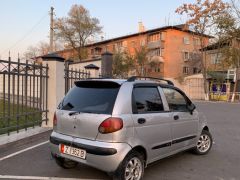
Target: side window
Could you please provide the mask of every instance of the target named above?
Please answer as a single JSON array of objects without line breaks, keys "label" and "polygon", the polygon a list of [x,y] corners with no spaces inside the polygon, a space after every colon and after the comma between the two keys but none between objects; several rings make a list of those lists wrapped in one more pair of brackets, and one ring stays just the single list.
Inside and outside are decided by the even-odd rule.
[{"label": "side window", "polygon": [[157,87],[135,87],[133,91],[133,109],[139,113],[140,113],[159,112],[164,110],[162,102]]},{"label": "side window", "polygon": [[187,103],[184,97],[181,93],[174,89],[168,88],[162,88],[164,93],[166,97],[167,103],[168,101],[169,109],[172,111],[188,111],[187,107]]}]

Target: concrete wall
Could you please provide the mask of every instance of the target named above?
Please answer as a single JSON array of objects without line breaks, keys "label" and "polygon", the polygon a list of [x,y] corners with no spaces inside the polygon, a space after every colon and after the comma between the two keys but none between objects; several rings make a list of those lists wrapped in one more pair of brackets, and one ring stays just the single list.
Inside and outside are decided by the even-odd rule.
[{"label": "concrete wall", "polygon": [[182,86],[182,90],[186,93],[189,98],[193,100],[203,100],[205,99],[204,86],[204,82],[202,74],[199,74],[195,75],[189,76],[185,78]]},{"label": "concrete wall", "polygon": [[[81,62],[77,63],[73,63],[69,65],[69,68],[75,70],[79,70],[83,71],[83,70],[88,72],[90,73],[90,77],[99,77],[101,70],[101,59],[96,59],[98,60],[88,60]],[[86,66],[90,64],[92,64],[100,68],[98,69],[100,70],[86,70],[85,67]]]}]

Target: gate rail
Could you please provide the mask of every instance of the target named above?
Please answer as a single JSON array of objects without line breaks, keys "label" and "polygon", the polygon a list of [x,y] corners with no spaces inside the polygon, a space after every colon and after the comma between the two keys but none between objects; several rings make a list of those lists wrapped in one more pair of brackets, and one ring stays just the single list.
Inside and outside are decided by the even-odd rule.
[{"label": "gate rail", "polygon": [[47,123],[48,119],[47,114],[48,110],[47,103],[48,96],[47,92],[48,84],[48,65],[45,66],[34,63],[27,60],[24,63],[19,60],[13,62],[10,57],[8,60],[0,60],[0,134],[10,134],[10,132],[15,131],[19,132],[19,130],[24,129],[26,130],[30,127],[41,126],[43,122]]},{"label": "gate rail", "polygon": [[64,74],[65,73],[64,77],[65,79],[65,94],[74,86],[74,82],[78,80],[81,80],[90,78],[90,72],[78,69],[76,69],[70,68],[71,63],[67,62],[65,64]]}]

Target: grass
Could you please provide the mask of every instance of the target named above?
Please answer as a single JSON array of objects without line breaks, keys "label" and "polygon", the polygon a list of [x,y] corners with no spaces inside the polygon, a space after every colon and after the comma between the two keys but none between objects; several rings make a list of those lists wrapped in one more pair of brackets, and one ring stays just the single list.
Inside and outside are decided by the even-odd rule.
[{"label": "grass", "polygon": [[[26,106],[22,106],[20,103],[19,108],[16,104],[10,103],[10,107],[9,109],[8,101],[5,101],[5,112],[4,109],[4,101],[2,100],[0,100],[0,134],[4,134],[15,131],[28,128],[28,127],[32,127],[41,125],[42,119],[42,113],[36,108]],[[19,114],[18,112],[19,110]],[[10,113],[10,117],[9,115]]]}]

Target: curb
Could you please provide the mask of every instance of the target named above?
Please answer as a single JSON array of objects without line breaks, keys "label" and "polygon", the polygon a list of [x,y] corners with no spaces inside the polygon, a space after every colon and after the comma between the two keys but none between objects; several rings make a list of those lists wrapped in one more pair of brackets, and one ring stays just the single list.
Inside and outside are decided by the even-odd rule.
[{"label": "curb", "polygon": [[34,128],[30,128],[26,130],[21,130],[19,133],[15,132],[11,133],[10,135],[4,134],[5,135],[0,135],[0,147],[1,147],[7,144],[15,143],[21,140],[26,141],[23,139],[27,139],[27,141],[31,140],[31,138],[33,138],[40,134],[44,134],[43,133],[52,131],[52,128],[42,127],[36,127]]}]

